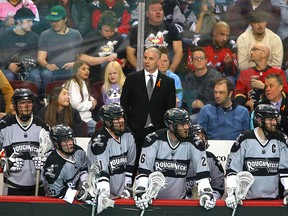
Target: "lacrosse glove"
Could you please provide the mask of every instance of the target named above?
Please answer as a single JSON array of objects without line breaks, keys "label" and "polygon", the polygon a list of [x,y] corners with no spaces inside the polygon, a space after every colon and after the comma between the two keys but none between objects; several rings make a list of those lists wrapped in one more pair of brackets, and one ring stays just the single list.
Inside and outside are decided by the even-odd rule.
[{"label": "lacrosse glove", "polygon": [[7,159],[8,158],[1,158],[1,167],[3,167],[3,172],[8,172],[8,171],[12,172],[16,172],[21,170],[24,165],[24,160],[21,158],[18,157],[22,154],[15,152]]},{"label": "lacrosse glove", "polygon": [[230,208],[235,209],[237,207],[238,203],[236,198],[235,189],[231,188],[227,188],[227,195],[228,195],[226,199],[225,200],[226,206]]},{"label": "lacrosse glove", "polygon": [[216,204],[216,201],[213,195],[213,193],[211,189],[207,188],[206,188],[202,191],[200,191],[200,195],[199,200],[200,206],[202,206],[207,210],[214,208]]},{"label": "lacrosse glove", "polygon": [[284,205],[288,205],[288,190],[285,190],[283,194],[284,196],[283,203]]},{"label": "lacrosse glove", "polygon": [[121,195],[119,196],[122,198],[128,199],[132,197],[133,192],[132,189],[132,185],[128,184],[129,185],[125,186],[123,191]]},{"label": "lacrosse glove", "polygon": [[152,204],[152,200],[148,200],[145,188],[140,186],[135,189],[135,194],[134,198],[136,206],[137,207],[142,210],[146,210],[144,209],[148,208],[149,204]]},{"label": "lacrosse glove", "polygon": [[47,157],[33,157],[32,159],[34,163],[35,169],[38,170],[42,170],[45,162],[46,162]]}]

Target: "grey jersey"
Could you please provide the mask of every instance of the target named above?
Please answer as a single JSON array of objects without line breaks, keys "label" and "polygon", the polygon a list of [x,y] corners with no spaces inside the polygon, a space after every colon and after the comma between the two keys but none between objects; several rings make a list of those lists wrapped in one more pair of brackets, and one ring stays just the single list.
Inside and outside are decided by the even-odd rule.
[{"label": "grey jersey", "polygon": [[288,150],[287,146],[288,140],[286,135],[280,132],[278,134],[278,138],[268,140],[263,146],[255,134],[256,129],[245,132],[239,135],[239,136],[233,145],[227,161],[226,170],[226,175],[234,175],[241,171],[248,171],[255,177],[255,181],[249,190],[246,199],[272,198],[277,198],[278,192],[279,177],[281,178],[288,177]]},{"label": "grey jersey", "polygon": [[68,195],[66,193],[68,189],[79,189],[80,182],[84,180],[88,173],[87,160],[86,154],[84,150],[79,146],[75,145],[76,151],[67,159],[60,155],[57,150],[53,150],[51,154],[49,155],[45,164],[41,175],[46,195],[52,197],[63,198]]},{"label": "grey jersey", "polygon": [[180,142],[175,146],[173,147],[168,139],[167,129],[162,129],[146,136],[140,157],[137,180],[139,183],[136,187],[140,186],[145,187],[144,185],[141,185],[141,178],[147,178],[150,173],[156,171],[162,172],[166,179],[166,187],[161,189],[157,197],[160,199],[184,199],[186,192],[186,178],[190,163],[191,162],[193,170],[196,172],[196,181],[210,176],[205,149],[198,147],[190,142]]},{"label": "grey jersey", "polygon": [[[224,192],[224,170],[221,164],[214,154],[208,151],[206,151],[208,164],[210,171],[210,183],[213,190],[214,195],[219,199],[223,196]],[[195,176],[196,178],[196,173],[192,166],[190,166],[188,171],[187,178],[186,189],[187,195],[190,195],[192,187],[196,185],[196,181]]]},{"label": "grey jersey", "polygon": [[89,167],[94,164],[97,159],[100,164],[102,171],[98,182],[104,181],[108,181],[110,185],[110,194],[112,198],[114,198],[121,195],[124,189],[127,184],[132,184],[132,174],[135,161],[136,153],[136,147],[134,139],[130,129],[126,128],[126,132],[118,138],[119,140],[114,139],[108,131],[104,128],[101,128],[95,132],[88,145],[87,153],[89,161]]},{"label": "grey jersey", "polygon": [[21,189],[34,189],[36,182],[36,172],[32,158],[38,156],[39,142],[39,134],[42,128],[49,131],[49,126],[42,120],[35,116],[32,117],[32,120],[28,126],[22,127],[14,115],[0,121],[0,149],[4,148],[5,152],[5,157],[8,158],[14,153],[19,155],[17,157],[24,159],[24,165],[20,171],[13,172],[9,172],[4,174],[4,182],[13,187]]}]

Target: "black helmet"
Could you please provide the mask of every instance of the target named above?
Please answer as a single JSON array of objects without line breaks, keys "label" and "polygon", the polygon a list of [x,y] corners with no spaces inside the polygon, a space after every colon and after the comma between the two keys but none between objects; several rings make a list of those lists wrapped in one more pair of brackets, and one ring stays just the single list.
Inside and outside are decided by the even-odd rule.
[{"label": "black helmet", "polygon": [[[256,124],[258,126],[263,129],[264,133],[267,138],[271,138],[275,136],[278,133],[274,132],[267,131],[265,124],[265,119],[268,118],[275,118],[277,121],[277,131],[279,126],[278,118],[280,115],[278,111],[273,105],[269,104],[260,104],[255,108],[254,115],[254,121]],[[258,121],[258,118],[262,119],[261,120],[261,122]]]},{"label": "black helmet", "polygon": [[[261,118],[262,127],[266,118],[276,118],[276,120],[279,116],[279,113],[277,109],[272,105],[268,104],[259,104],[256,108],[254,112],[254,118],[257,118],[255,119]],[[261,127],[260,125],[257,126]]]},{"label": "black helmet", "polygon": [[117,119],[118,118],[123,117],[126,123],[126,117],[124,111],[124,110],[120,104],[112,103],[108,104],[106,104],[101,107],[99,113],[100,118],[102,121],[105,127],[109,128],[118,136],[123,134],[123,131],[116,131],[113,125],[113,119]]},{"label": "black helmet", "polygon": [[[66,154],[73,154],[74,152],[74,151],[72,152],[66,153],[68,152],[64,152],[61,146],[61,141],[63,141],[73,139],[73,144],[77,143],[75,141],[73,130],[67,125],[62,124],[58,124],[58,125],[53,126],[50,131],[50,138],[52,142],[55,147],[55,148],[60,150]],[[73,149],[75,150],[75,148]]]},{"label": "black helmet", "polygon": [[28,114],[25,114],[25,115],[19,112],[18,107],[18,102],[22,100],[31,100],[32,102],[33,103],[35,99],[35,95],[27,88],[19,88],[21,89],[16,89],[12,97],[12,102],[15,110],[17,114],[22,121],[28,121],[30,119],[32,112]]},{"label": "black helmet", "polygon": [[199,136],[200,133],[203,134],[204,138],[205,136],[205,141],[203,140],[205,145],[205,149],[207,149],[209,147],[207,134],[203,127],[199,124],[195,124],[193,125],[192,125],[191,129],[193,137],[195,137]]},{"label": "black helmet", "polygon": [[190,123],[190,117],[187,111],[183,109],[177,108],[172,108],[168,110],[167,110],[164,116],[164,122],[167,128],[172,132],[173,132],[179,141],[185,141],[188,139],[179,137],[179,134],[177,130],[177,125],[180,124]]}]

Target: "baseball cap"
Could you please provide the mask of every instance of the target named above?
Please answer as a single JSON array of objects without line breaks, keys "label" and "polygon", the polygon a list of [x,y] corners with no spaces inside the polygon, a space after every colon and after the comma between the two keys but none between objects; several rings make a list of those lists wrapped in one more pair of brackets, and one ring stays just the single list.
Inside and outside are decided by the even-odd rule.
[{"label": "baseball cap", "polygon": [[53,21],[57,21],[61,19],[66,16],[66,12],[65,8],[59,5],[55,5],[57,6],[52,7],[49,12],[49,14],[44,18],[47,20]]},{"label": "baseball cap", "polygon": [[23,19],[33,20],[35,17],[34,13],[29,9],[25,7],[21,7],[23,8],[18,9],[15,14],[14,16],[14,20],[25,20]]}]

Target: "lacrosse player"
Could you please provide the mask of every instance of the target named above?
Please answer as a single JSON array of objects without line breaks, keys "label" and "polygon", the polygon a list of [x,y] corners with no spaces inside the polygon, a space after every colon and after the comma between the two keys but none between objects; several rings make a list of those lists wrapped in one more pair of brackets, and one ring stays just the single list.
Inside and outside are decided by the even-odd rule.
[{"label": "lacrosse player", "polygon": [[126,117],[124,113],[124,109],[118,104],[113,103],[104,105],[100,108],[99,115],[103,123],[103,127],[96,131],[89,142],[87,153],[89,161],[89,168],[97,161],[99,162],[102,171],[98,182],[97,187],[100,191],[105,191],[112,199],[118,197],[127,198],[132,197],[132,175],[136,154],[136,147],[134,138],[129,128],[126,127]]},{"label": "lacrosse player", "polygon": [[210,175],[205,148],[201,145],[197,145],[193,142],[191,142],[191,128],[189,115],[187,111],[178,108],[174,108],[167,110],[164,116],[164,122],[168,129],[161,129],[146,136],[140,157],[138,170],[139,174],[136,178],[135,199],[136,206],[142,210],[148,207],[149,199],[148,201],[146,191],[148,187],[149,174],[155,171],[161,171],[166,178],[167,185],[159,191],[157,198],[162,199],[184,199],[186,196],[186,179],[190,163],[191,162],[196,174],[195,180],[198,185],[198,190],[200,205],[208,210],[214,207],[216,202],[213,193],[209,180]]},{"label": "lacrosse player", "polygon": [[[261,104],[256,107],[254,121],[259,126],[252,130],[241,133],[233,145],[227,161],[226,169],[227,183],[227,192],[228,196],[225,200],[227,207],[235,209],[237,206],[239,198],[235,196],[236,186],[241,184],[237,183],[236,174],[242,171],[248,171],[253,175],[255,179],[246,196],[246,199],[277,199],[279,196],[278,186],[279,188],[279,177],[284,189],[284,204],[287,204],[288,200],[288,139],[286,135],[279,130],[280,115],[273,105]],[[239,189],[243,191],[244,187]]]},{"label": "lacrosse player", "polygon": [[[195,144],[205,145],[201,147],[206,149],[207,158],[208,165],[210,170],[210,175],[211,181],[210,179],[211,186],[213,190],[213,194],[215,199],[221,199],[224,193],[224,170],[221,164],[214,154],[212,152],[208,151],[207,150],[208,146],[209,148],[208,140],[206,132],[201,125],[197,124],[196,124],[192,126],[192,138]],[[195,198],[193,196],[198,197],[193,194],[191,189],[196,186],[196,181],[195,179],[196,175],[195,170],[194,170],[192,165],[190,164],[187,176],[186,185],[186,193],[187,197],[191,198]]]},{"label": "lacrosse player", "polygon": [[[28,89],[23,88],[19,89],[16,89],[12,97],[12,101],[15,112],[16,110],[16,115],[11,115],[0,122],[0,150],[4,151],[5,158],[1,158],[1,166],[3,167],[4,177],[4,182],[3,195],[23,195],[25,196],[34,195],[36,182],[36,170],[40,170],[43,166],[44,158],[38,158],[39,140],[39,135],[41,130],[49,131],[49,126],[44,121],[33,115],[33,102],[35,98],[34,94]],[[39,194],[44,195],[43,186]]]},{"label": "lacrosse player", "polygon": [[86,201],[91,201],[94,197],[88,193],[88,189],[85,181],[88,175],[87,159],[85,151],[80,147],[76,144],[76,140],[73,134],[73,130],[68,126],[63,124],[59,124],[52,127],[50,133],[50,138],[55,148],[48,157],[43,169],[42,174],[42,179],[46,194],[48,196],[60,198],[68,202],[68,203],[72,203],[75,198],[79,200]]}]

